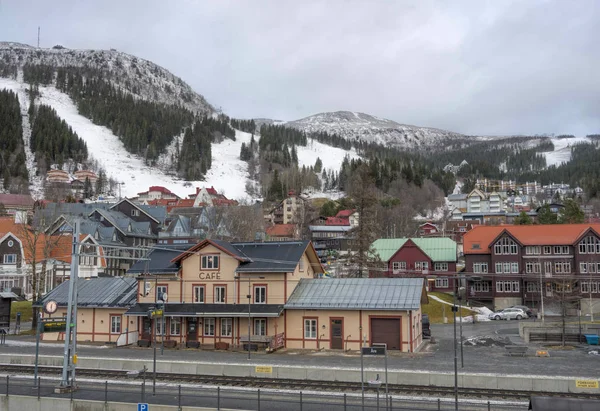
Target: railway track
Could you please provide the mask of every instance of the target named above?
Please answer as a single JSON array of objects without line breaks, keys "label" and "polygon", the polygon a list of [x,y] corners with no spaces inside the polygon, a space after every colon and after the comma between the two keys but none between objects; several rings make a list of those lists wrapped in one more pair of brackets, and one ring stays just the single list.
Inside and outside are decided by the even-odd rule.
[{"label": "railway track", "polygon": [[[201,384],[218,386],[271,389],[285,389],[306,391],[361,393],[361,383],[351,382],[304,380],[262,378],[264,377],[242,377],[165,373],[156,373],[157,381],[173,383]],[[574,393],[558,393],[474,388],[458,387],[458,395],[463,398],[509,400],[520,401],[529,399],[531,395],[538,395],[575,398],[585,398],[600,399],[600,395],[596,394]],[[390,384],[388,390],[390,395],[408,395],[436,397],[452,397],[454,393],[454,387],[423,386]],[[132,377],[131,371],[78,368],[77,373],[78,377],[96,378],[104,380],[135,379],[140,380],[144,378],[148,381],[153,378],[153,373],[147,369],[145,377],[142,372]],[[34,374],[34,365],[16,365],[0,364],[0,372],[9,374]],[[51,366],[38,366],[39,375],[59,375],[63,367]],[[376,389],[365,384],[365,392],[376,392]],[[380,392],[384,391],[385,387],[381,385]]]}]

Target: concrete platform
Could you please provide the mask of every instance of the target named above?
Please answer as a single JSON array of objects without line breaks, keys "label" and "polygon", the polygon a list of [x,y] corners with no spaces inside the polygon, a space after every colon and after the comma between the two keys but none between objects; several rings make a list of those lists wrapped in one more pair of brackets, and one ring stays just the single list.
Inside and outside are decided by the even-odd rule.
[{"label": "concrete platform", "polygon": [[[254,377],[355,382],[360,381],[360,368],[352,367],[340,367],[291,364],[268,364],[268,357],[262,357],[245,363],[233,362],[222,363],[207,361],[185,361],[158,359],[157,364],[157,371],[172,373]],[[513,390],[528,390],[548,392],[591,393],[600,394],[600,388],[585,388],[591,384],[577,384],[577,380],[598,381],[598,376],[588,375],[576,376],[549,376],[463,372],[459,372],[458,381],[459,387]],[[454,387],[454,373],[445,371],[408,370],[391,367],[388,371],[389,382],[395,384]],[[79,356],[78,368],[91,369],[139,370],[146,366],[150,371],[152,368],[152,359],[137,359],[102,356]],[[0,364],[34,364],[35,356],[28,354],[11,354],[1,353]],[[385,371],[380,360],[381,365],[366,364],[364,377],[365,381],[375,378],[378,373],[384,379]],[[62,355],[40,355],[39,365],[62,366]],[[256,368],[261,366],[270,367],[270,373]]]}]

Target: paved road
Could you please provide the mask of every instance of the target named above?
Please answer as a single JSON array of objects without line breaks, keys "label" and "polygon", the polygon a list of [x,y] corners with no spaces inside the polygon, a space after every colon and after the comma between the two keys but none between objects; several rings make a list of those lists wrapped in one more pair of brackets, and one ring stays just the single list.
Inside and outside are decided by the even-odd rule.
[{"label": "paved road", "polygon": [[[540,358],[533,356],[538,345],[530,345],[530,355],[524,358],[506,356],[504,345],[524,343],[518,335],[518,322],[494,321],[474,324],[463,324],[464,343],[463,348],[464,367],[459,371],[473,373],[524,374],[531,375],[570,376],[600,378],[600,357],[597,347],[582,345],[568,351],[550,350],[550,358]],[[249,364],[264,365],[289,365],[294,366],[360,368],[360,356],[355,352],[346,353],[338,352],[302,352],[294,350],[282,350],[272,354],[252,353],[252,358],[249,362],[246,353],[187,350],[165,350],[164,356],[159,354],[159,360],[167,360]],[[454,327],[450,324],[431,325],[435,343],[426,345],[420,353],[392,353],[389,359],[389,369],[398,369],[452,372],[454,365],[453,335]],[[134,347],[106,348],[80,345],[78,349],[80,358],[86,357],[111,357],[148,360],[152,358],[152,350]],[[8,336],[7,346],[0,347],[0,353],[35,354],[35,348],[32,337],[25,339],[18,337]],[[41,353],[49,355],[63,355],[63,346],[45,343],[41,349]],[[380,358],[368,358],[366,364],[374,366],[383,365]],[[460,349],[458,360],[460,368]],[[0,355],[0,362],[4,361]]]}]

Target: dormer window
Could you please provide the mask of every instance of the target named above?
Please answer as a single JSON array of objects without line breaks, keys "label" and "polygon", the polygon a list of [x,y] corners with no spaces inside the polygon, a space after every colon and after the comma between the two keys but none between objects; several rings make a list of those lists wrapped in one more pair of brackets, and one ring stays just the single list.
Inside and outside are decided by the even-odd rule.
[{"label": "dormer window", "polygon": [[516,243],[511,239],[507,237],[504,237],[497,242],[494,247],[494,251],[496,255],[516,255],[518,252],[518,248]]},{"label": "dormer window", "polygon": [[139,216],[140,214],[140,210],[138,209],[132,209],[131,212],[131,216]]},{"label": "dormer window", "polygon": [[203,255],[201,258],[201,269],[219,269],[219,255]]},{"label": "dormer window", "polygon": [[127,228],[127,231],[130,232],[132,231],[132,228],[130,223]]}]

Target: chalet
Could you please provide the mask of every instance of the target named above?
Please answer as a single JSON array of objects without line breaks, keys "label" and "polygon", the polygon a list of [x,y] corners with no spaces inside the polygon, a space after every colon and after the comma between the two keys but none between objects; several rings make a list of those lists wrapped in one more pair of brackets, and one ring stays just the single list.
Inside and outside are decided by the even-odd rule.
[{"label": "chalet", "polygon": [[288,197],[283,200],[274,208],[270,212],[266,217],[266,220],[274,224],[302,224],[304,221],[304,215],[306,199],[300,195],[296,195],[294,191],[292,190],[288,192]]},{"label": "chalet", "polygon": [[[427,301],[423,279],[398,278],[362,279],[317,279],[324,273],[313,246],[307,241],[292,241],[253,243],[238,243],[215,240],[205,240],[184,251],[163,247],[154,249],[148,256],[149,260],[138,262],[129,270],[129,274],[138,275],[137,303],[123,315],[137,318],[138,346],[149,346],[152,340],[162,341],[164,332],[165,347],[184,346],[189,348],[250,349],[284,347],[306,349],[359,349],[363,333],[369,343],[387,343],[390,350],[415,351],[422,342],[421,304]],[[166,322],[148,316],[148,312],[158,307],[162,307]],[[166,294],[166,304],[161,301]]]},{"label": "chalet", "polygon": [[238,204],[237,201],[227,199],[224,194],[219,194],[215,188],[211,186],[210,188],[196,188],[196,193],[188,196],[188,198],[194,200],[193,207],[210,206],[234,206]]},{"label": "chalet", "polygon": [[68,173],[66,171],[62,170],[49,170],[46,175],[46,178],[47,182],[52,183],[62,183],[66,184],[70,183],[70,177]]},{"label": "chalet", "polygon": [[499,308],[520,304],[536,306],[540,304],[542,293],[544,299],[554,297],[564,291],[575,301],[580,302],[583,313],[590,312],[600,297],[600,224],[562,224],[557,225],[481,226],[477,226],[464,235],[465,274],[468,279],[468,299]]},{"label": "chalet", "polygon": [[138,193],[137,202],[144,204],[148,204],[154,200],[166,200],[168,201],[179,200],[179,196],[172,192],[168,189],[164,187],[160,186],[151,186],[147,191]]},{"label": "chalet", "polygon": [[84,184],[87,178],[89,180],[91,184],[95,185],[98,179],[98,177],[93,171],[89,170],[79,170],[74,172],[74,179]]},{"label": "chalet", "polygon": [[418,229],[418,235],[422,237],[425,236],[435,235],[439,235],[441,232],[440,228],[436,225],[431,222],[428,222],[421,224]]},{"label": "chalet", "polygon": [[5,211],[10,215],[13,215],[24,212],[27,213],[32,211],[35,203],[33,199],[30,195],[14,194],[0,194],[0,202],[4,207]]},{"label": "chalet", "polygon": [[278,224],[266,228],[266,241],[284,241],[295,240],[299,239],[299,233],[298,227],[294,224]]},{"label": "chalet", "polygon": [[[138,281],[134,278],[113,277],[109,278],[94,278],[77,281],[78,308],[77,317],[77,341],[86,342],[100,342],[111,343],[119,346],[137,343],[139,332],[137,326],[138,322],[136,317],[130,317],[125,314],[136,302],[136,298]],[[69,287],[70,280],[64,282],[45,295],[43,299],[33,306],[44,307],[48,301],[55,301],[58,306],[57,312],[53,314],[43,312],[43,318],[63,318],[67,317]],[[46,333],[41,334],[43,341],[59,341],[64,340],[64,332]]]},{"label": "chalet", "polygon": [[378,239],[372,245],[376,257],[383,263],[380,271],[374,271],[370,273],[370,277],[393,277],[416,278],[427,278],[429,290],[448,292],[454,290],[454,280],[456,276],[457,250],[456,242],[448,238],[398,238],[394,239]]}]

